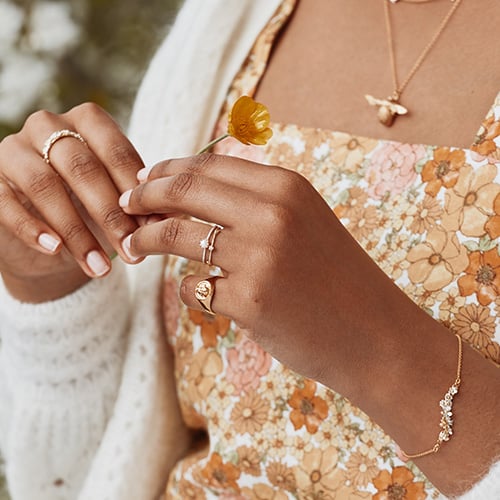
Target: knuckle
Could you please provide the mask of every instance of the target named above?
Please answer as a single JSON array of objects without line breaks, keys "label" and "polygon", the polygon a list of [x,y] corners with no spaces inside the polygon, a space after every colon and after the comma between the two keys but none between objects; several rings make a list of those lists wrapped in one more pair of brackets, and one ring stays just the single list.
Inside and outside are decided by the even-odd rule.
[{"label": "knuckle", "polygon": [[277,183],[277,187],[278,193],[283,199],[289,199],[291,195],[295,194],[301,191],[304,187],[305,182],[305,178],[300,174],[295,171],[289,170],[282,168],[278,167],[276,170]]},{"label": "knuckle", "polygon": [[20,133],[15,133],[17,134],[11,134],[3,138],[3,139],[0,143],[3,149],[7,150],[12,151],[20,147],[21,143]]},{"label": "knuckle", "polygon": [[206,173],[209,168],[215,163],[220,162],[220,156],[213,153],[202,153],[204,154],[197,155],[191,158],[190,164],[187,168],[187,172],[194,174],[201,174]]},{"label": "knuckle", "polygon": [[98,116],[103,114],[104,110],[100,106],[93,102],[86,102],[78,105],[72,108],[68,113],[68,115],[72,115],[76,117],[87,116]]},{"label": "knuckle", "polygon": [[74,152],[69,158],[67,164],[68,164],[69,172],[74,179],[81,180],[90,181],[94,179],[98,171],[98,167],[94,162],[91,156],[87,153],[79,152]]},{"label": "knuckle", "polygon": [[127,217],[123,211],[120,207],[114,207],[108,210],[107,210],[103,218],[103,226],[105,229],[113,231],[124,227],[124,222],[126,221]]},{"label": "knuckle", "polygon": [[158,243],[162,246],[166,246],[170,248],[180,241],[182,237],[182,228],[181,221],[178,219],[172,218],[174,219],[169,219],[164,222],[158,237]]},{"label": "knuckle", "polygon": [[29,115],[26,120],[23,128],[29,129],[34,128],[38,128],[42,124],[52,124],[55,120],[56,115],[50,111],[44,110],[39,110]]},{"label": "knuckle", "polygon": [[72,242],[77,239],[81,237],[85,234],[87,230],[85,226],[81,223],[73,221],[70,221],[63,225],[63,229],[61,232],[64,241],[68,242]]},{"label": "knuckle", "polygon": [[31,228],[31,223],[29,219],[22,215],[20,215],[13,221],[14,231],[15,235],[21,238],[27,233],[28,233],[30,228]]},{"label": "knuckle", "polygon": [[273,229],[278,229],[290,227],[293,220],[293,216],[291,212],[287,207],[280,203],[274,203],[268,202],[264,210],[265,216],[268,223]]},{"label": "knuckle", "polygon": [[167,195],[170,199],[177,200],[183,199],[186,195],[192,188],[195,181],[195,177],[192,173],[184,172],[174,176],[167,189]]},{"label": "knuckle", "polygon": [[57,174],[50,170],[46,170],[48,171],[39,172],[32,175],[28,182],[27,190],[28,194],[37,197],[46,196],[55,185],[57,181]]},{"label": "knuckle", "polygon": [[127,144],[121,143],[114,143],[108,147],[110,162],[115,168],[126,169],[132,166],[137,166],[140,162],[139,158],[131,146]]},{"label": "knuckle", "polygon": [[7,206],[11,201],[12,196],[11,195],[11,191],[9,187],[5,182],[1,181],[0,182],[0,213],[4,212],[4,211]]}]

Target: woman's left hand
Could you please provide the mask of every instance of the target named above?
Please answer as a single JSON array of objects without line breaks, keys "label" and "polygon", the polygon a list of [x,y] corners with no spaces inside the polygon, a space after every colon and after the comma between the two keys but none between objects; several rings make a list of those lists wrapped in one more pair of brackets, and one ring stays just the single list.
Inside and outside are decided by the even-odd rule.
[{"label": "woman's left hand", "polygon": [[[217,237],[213,254],[213,264],[221,268],[224,276],[217,280],[212,305],[214,311],[232,319],[269,352],[282,362],[306,376],[342,387],[356,379],[355,365],[369,359],[383,330],[381,322],[388,322],[387,316],[393,296],[401,293],[351,237],[319,194],[306,179],[297,173],[278,167],[262,165],[236,158],[209,154],[162,162],[152,169],[146,182],[122,195],[120,203],[127,213],[139,215],[154,214],[170,214],[165,220],[141,227],[125,240],[131,254],[136,257],[151,254],[174,254],[201,262],[203,252],[199,242],[207,236],[211,225],[184,217],[190,216],[225,227]],[[196,284],[206,276],[187,276],[181,285],[181,299],[191,308],[202,309],[194,294]],[[331,380],[330,367],[334,364],[337,377],[344,379]]]}]

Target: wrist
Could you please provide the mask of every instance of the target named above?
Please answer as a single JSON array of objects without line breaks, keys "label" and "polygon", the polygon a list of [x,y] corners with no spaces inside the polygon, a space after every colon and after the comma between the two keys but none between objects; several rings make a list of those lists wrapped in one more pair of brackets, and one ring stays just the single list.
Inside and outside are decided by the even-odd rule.
[{"label": "wrist", "polygon": [[65,296],[77,290],[91,279],[80,269],[76,269],[71,272],[45,276],[22,278],[6,273],[2,273],[2,277],[7,290],[12,297],[21,302],[36,304],[56,300]]}]

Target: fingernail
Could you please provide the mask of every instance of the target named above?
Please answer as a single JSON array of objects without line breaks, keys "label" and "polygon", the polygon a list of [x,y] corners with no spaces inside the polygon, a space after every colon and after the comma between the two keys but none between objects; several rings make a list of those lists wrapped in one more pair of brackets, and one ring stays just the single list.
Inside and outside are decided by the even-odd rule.
[{"label": "fingernail", "polygon": [[55,238],[51,235],[47,233],[41,233],[38,238],[38,244],[43,248],[47,250],[52,253],[53,253],[57,250],[61,243],[61,241]]},{"label": "fingernail", "polygon": [[124,208],[128,206],[132,192],[132,189],[129,189],[122,194],[119,199],[119,203],[120,207]]},{"label": "fingernail", "polygon": [[147,180],[149,173],[148,169],[147,168],[143,168],[137,172],[137,179],[141,182],[143,182]]},{"label": "fingernail", "polygon": [[133,255],[132,256],[131,247],[131,242],[132,234],[130,234],[123,239],[122,244],[122,249],[125,254],[128,258],[130,260],[133,262],[137,261],[141,257],[137,257]]},{"label": "fingernail", "polygon": [[93,250],[88,253],[86,259],[87,265],[96,276],[102,276],[108,272],[110,268],[108,264],[104,258],[99,251]]}]

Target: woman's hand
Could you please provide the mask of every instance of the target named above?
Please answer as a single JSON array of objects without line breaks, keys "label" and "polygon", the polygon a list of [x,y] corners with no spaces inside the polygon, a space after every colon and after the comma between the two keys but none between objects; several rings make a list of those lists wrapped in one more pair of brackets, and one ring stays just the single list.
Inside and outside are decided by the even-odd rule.
[{"label": "woman's hand", "polygon": [[[161,163],[153,168],[145,183],[122,195],[120,203],[128,213],[143,215],[155,213],[188,215],[223,226],[215,242],[212,262],[222,269],[223,277],[217,279],[212,305],[214,311],[231,318],[270,353],[297,372],[320,381],[347,397],[364,411],[410,453],[433,447],[439,431],[439,401],[455,378],[457,359],[457,341],[446,329],[411,301],[378,267],[345,230],[327,205],[306,179],[293,172],[229,157],[207,155]],[[499,394],[500,382],[496,368],[465,345],[463,359],[463,386],[457,403],[456,436],[437,453],[420,459],[418,464],[431,481],[446,493],[455,495],[464,490],[461,485],[475,482],[498,454],[498,443],[491,438],[491,429],[498,428],[500,398],[491,399],[491,394]],[[201,261],[203,252],[198,243],[209,233],[210,225],[171,214],[166,220],[143,226],[125,239],[133,255],[141,256],[153,253],[170,253]],[[204,276],[187,276],[181,286],[181,298],[189,307],[202,309],[194,294],[195,286]]]},{"label": "woman's hand", "polygon": [[[30,116],[19,133],[6,137],[0,145],[0,271],[8,288],[15,297],[28,302],[39,302],[57,298],[72,291],[91,278],[105,275],[112,268],[108,255],[115,250],[127,261],[132,261],[121,248],[123,238],[138,227],[135,219],[123,213],[118,204],[120,193],[137,185],[136,172],[144,166],[136,151],[110,116],[95,104],[83,104],[62,115],[41,111]],[[66,137],[56,141],[50,151],[50,165],[41,157],[44,143],[54,131],[69,129],[82,135],[87,145],[72,137]]]},{"label": "woman's hand", "polygon": [[[217,280],[212,306],[214,311],[230,318],[248,330],[250,336],[281,361],[301,373],[324,382],[331,363],[345,367],[335,371],[349,378],[353,373],[350,353],[357,348],[357,359],[369,358],[373,344],[380,340],[381,332],[375,330],[383,322],[389,308],[387,304],[398,290],[350,236],[321,197],[306,179],[294,172],[279,167],[265,166],[235,158],[213,155],[205,155],[161,163],[150,172],[147,182],[122,196],[121,204],[129,214],[179,213],[221,225],[225,228],[217,237],[212,263],[222,269],[224,277]],[[140,256],[155,253],[169,253],[200,261],[203,253],[199,243],[209,233],[210,225],[173,215],[163,221],[139,228],[128,240],[133,255]],[[189,307],[201,309],[193,291],[201,276],[190,276],[185,279],[181,288],[181,297]],[[369,323],[359,312],[360,308],[373,312]],[[346,381],[330,381],[338,387]]]}]

